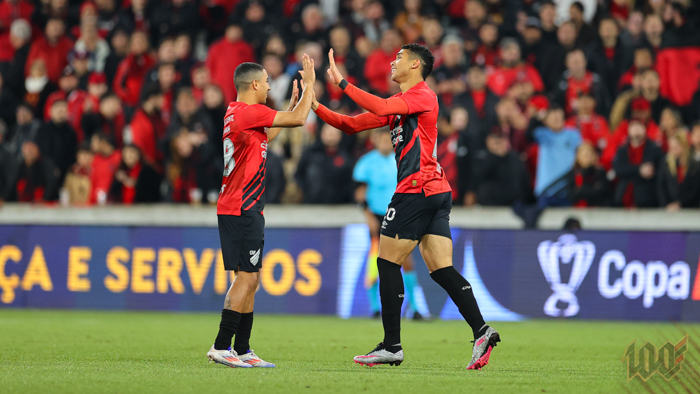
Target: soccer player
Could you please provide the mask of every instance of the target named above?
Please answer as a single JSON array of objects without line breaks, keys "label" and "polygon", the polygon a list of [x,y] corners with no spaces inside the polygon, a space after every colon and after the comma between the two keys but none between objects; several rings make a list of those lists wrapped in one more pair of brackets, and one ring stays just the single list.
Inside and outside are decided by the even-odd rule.
[{"label": "soccer player", "polygon": [[487,364],[492,350],[500,340],[499,333],[485,323],[473,294],[471,285],[452,265],[452,245],[449,217],[452,206],[451,189],[436,158],[438,106],[437,97],[424,81],[433,69],[434,57],[428,48],[417,44],[408,44],[403,46],[391,63],[391,79],[399,84],[401,92],[388,99],[383,99],[363,91],[345,80],[335,65],[332,48],[329,52],[329,80],[340,87],[352,100],[369,112],[353,117],[336,114],[314,100],[311,107],[321,119],[349,134],[390,125],[398,172],[398,186],[382,222],[379,249],[378,267],[384,331],[384,339],[372,352],[354,357],[355,362],[366,365],[388,364],[400,365],[404,358],[400,337],[400,314],[404,293],[401,265],[417,244],[433,279],[444,288],[472,329],[474,340],[472,358],[466,369],[480,369]]},{"label": "soccer player", "polygon": [[[295,127],[303,125],[310,111],[315,74],[313,61],[304,53],[301,87],[303,91],[297,103],[298,91],[296,82],[293,87],[291,111],[274,111],[264,105],[270,88],[267,71],[258,63],[242,63],[235,69],[234,82],[238,94],[237,100],[229,104],[224,120],[223,140],[225,168],[217,208],[219,232],[225,269],[236,271],[236,277],[225,297],[218,334],[213,345],[207,354],[209,360],[231,367],[276,367],[271,363],[264,361],[250,349],[249,344],[253,321],[254,298],[258,283],[264,243],[264,216],[265,166],[268,142],[278,135],[281,127]],[[232,350],[231,341],[235,334],[235,340]]]},{"label": "soccer player", "polygon": [[[356,201],[362,206],[366,217],[370,233],[371,245],[367,260],[365,278],[365,286],[372,316],[378,319],[381,315],[378,290],[379,289],[377,263],[379,244],[380,228],[383,218],[397,185],[397,169],[394,155],[390,130],[386,127],[375,130],[372,138],[376,149],[366,154],[359,159],[353,171],[353,179],[360,184],[357,188],[355,194]],[[417,297],[417,289],[418,283],[411,254],[402,263],[404,284],[407,294],[407,315],[413,314],[413,320],[425,320],[418,310]]]}]

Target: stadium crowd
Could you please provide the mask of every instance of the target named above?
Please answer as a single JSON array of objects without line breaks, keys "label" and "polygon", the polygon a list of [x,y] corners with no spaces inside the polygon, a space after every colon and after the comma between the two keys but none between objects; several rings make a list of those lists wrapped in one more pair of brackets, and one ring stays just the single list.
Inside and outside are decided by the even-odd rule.
[{"label": "stadium crowd", "polygon": [[[428,82],[438,96],[441,109],[436,154],[452,186],[456,204],[549,206],[700,207],[700,3],[689,0],[543,0],[93,0],[2,0],[0,10],[0,201],[51,202],[81,205],[148,202],[211,203],[217,200],[223,167],[221,134],[226,106],[237,97],[232,76],[237,65],[249,61],[262,63],[270,77],[269,107],[285,111],[303,52],[314,58],[319,77],[314,88],[319,101],[335,111],[357,115],[361,110],[333,84],[326,82],[327,52],[332,46],[340,70],[349,82],[383,97],[398,93],[398,85],[390,81],[390,64],[403,43],[420,42],[432,50],[437,61]],[[349,137],[311,115],[304,127],[284,131],[268,148],[266,198],[268,203],[352,203],[354,194],[353,167],[358,158],[374,148],[372,133]]]}]

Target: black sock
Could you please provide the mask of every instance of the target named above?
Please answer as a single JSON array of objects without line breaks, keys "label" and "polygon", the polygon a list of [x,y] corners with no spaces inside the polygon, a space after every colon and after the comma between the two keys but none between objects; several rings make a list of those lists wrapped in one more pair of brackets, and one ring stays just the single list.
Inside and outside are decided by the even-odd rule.
[{"label": "black sock", "polygon": [[252,329],[253,321],[253,312],[248,313],[242,313],[240,323],[237,331],[235,337],[233,348],[238,354],[245,354],[249,349],[249,341]]},{"label": "black sock", "polygon": [[214,348],[217,350],[225,350],[230,347],[232,338],[236,334],[241,318],[241,313],[226,309],[223,309],[222,312],[219,332],[214,343]]},{"label": "black sock", "polygon": [[433,280],[439,284],[445,290],[456,305],[464,318],[473,330],[474,337],[477,338],[487,327],[479,309],[470,284],[452,265],[435,271],[430,274]]},{"label": "black sock", "polygon": [[377,263],[379,278],[379,287],[382,310],[382,320],[385,333],[384,344],[387,350],[394,352],[401,350],[400,341],[400,325],[401,311],[404,295],[404,285],[400,265],[392,263],[382,258],[378,258]]}]

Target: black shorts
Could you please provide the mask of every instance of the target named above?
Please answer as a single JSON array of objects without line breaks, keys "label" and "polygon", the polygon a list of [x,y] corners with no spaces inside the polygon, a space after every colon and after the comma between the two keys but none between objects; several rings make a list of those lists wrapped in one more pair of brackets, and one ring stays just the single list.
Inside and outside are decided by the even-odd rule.
[{"label": "black shorts", "polygon": [[256,212],[243,211],[241,216],[227,215],[218,215],[218,222],[224,266],[225,270],[249,272],[259,272],[262,263],[262,259],[264,244],[264,229],[265,221],[264,216]]},{"label": "black shorts", "polygon": [[392,238],[407,239],[420,241],[424,235],[429,234],[443,236],[451,239],[451,232],[449,224],[449,217],[452,207],[452,194],[447,192],[427,197],[422,193],[416,194],[398,193],[394,194],[381,224],[380,234]]}]

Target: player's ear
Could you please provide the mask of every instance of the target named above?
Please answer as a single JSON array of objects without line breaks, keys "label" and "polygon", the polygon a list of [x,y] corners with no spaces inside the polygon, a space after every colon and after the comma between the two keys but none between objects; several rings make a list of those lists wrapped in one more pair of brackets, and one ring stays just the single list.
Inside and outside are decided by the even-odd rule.
[{"label": "player's ear", "polygon": [[420,66],[420,59],[415,59],[413,60],[412,61],[411,68],[414,69],[418,69]]},{"label": "player's ear", "polygon": [[259,90],[260,84],[261,83],[257,80],[253,80],[251,85],[253,90]]}]

